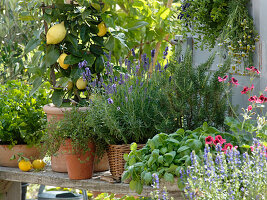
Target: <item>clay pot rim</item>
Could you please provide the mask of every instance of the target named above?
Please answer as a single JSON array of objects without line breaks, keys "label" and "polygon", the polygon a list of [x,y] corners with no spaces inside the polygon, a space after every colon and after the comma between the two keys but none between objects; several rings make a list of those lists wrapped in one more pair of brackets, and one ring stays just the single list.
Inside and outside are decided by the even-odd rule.
[{"label": "clay pot rim", "polygon": [[[51,104],[44,105],[43,110],[45,113],[54,114],[64,114],[64,112],[69,111],[70,111],[74,108],[72,107],[56,107],[54,104],[50,103]],[[89,109],[89,107],[77,107],[79,111],[80,110],[85,111]]]}]

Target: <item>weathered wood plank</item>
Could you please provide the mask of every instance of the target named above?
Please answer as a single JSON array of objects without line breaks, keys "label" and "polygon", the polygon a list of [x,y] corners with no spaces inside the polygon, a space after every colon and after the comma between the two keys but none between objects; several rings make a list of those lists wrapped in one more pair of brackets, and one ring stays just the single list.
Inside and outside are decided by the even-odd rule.
[{"label": "weathered wood plank", "polygon": [[[153,187],[145,186],[141,195],[136,194],[135,192],[130,189],[128,184],[120,183],[111,183],[104,181],[100,180],[100,176],[109,176],[111,172],[106,172],[94,173],[93,179],[81,180],[69,180],[67,173],[61,173],[53,172],[50,167],[46,167],[45,171],[36,172],[30,171],[32,172],[23,172],[18,169],[19,168],[0,167],[0,179],[17,182],[25,182],[35,184],[41,184],[49,186],[57,186],[71,188],[83,189],[91,191],[97,191],[104,192],[121,194],[125,194],[137,196],[149,196],[151,191]],[[181,191],[171,192],[171,196],[175,195],[175,200],[179,200],[181,196]]]},{"label": "weathered wood plank", "polygon": [[20,200],[21,198],[21,183],[19,182],[13,182],[11,186],[9,187],[8,191],[2,194],[1,193],[0,200]]}]

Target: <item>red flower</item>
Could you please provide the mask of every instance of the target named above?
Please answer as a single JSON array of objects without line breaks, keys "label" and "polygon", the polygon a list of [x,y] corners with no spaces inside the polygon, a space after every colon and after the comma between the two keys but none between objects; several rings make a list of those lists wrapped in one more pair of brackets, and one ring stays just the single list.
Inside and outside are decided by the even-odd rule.
[{"label": "red flower", "polygon": [[260,74],[260,71],[256,68],[255,67],[253,71],[257,73],[258,74]]},{"label": "red flower", "polygon": [[252,146],[250,146],[251,151],[254,151],[254,147]]},{"label": "red flower", "polygon": [[252,96],[247,100],[251,102],[257,101],[257,96]]},{"label": "red flower", "polygon": [[226,143],[223,149],[222,147],[222,151],[227,151],[229,146],[230,150],[234,147],[233,146],[231,143],[227,143],[227,145]]},{"label": "red flower", "polygon": [[205,144],[212,144],[212,143],[214,140],[212,136],[209,136],[205,138]]},{"label": "red flower", "polygon": [[256,101],[256,103],[264,103],[265,102],[265,98],[264,95],[261,95]]},{"label": "red flower", "polygon": [[222,144],[226,142],[226,140],[222,138],[222,136],[221,135],[217,135],[215,138],[215,140],[219,140],[219,143]]},{"label": "red flower", "polygon": [[236,86],[239,85],[238,80],[233,77],[232,78],[230,82]]},{"label": "red flower", "polygon": [[215,146],[219,143],[220,145],[220,141],[217,139],[216,138],[213,142],[213,143]]},{"label": "red flower", "polygon": [[247,109],[249,110],[247,111],[251,111],[252,110],[252,106],[250,104]]},{"label": "red flower", "polygon": [[249,89],[246,85],[241,92],[241,94],[247,94],[249,90]]}]

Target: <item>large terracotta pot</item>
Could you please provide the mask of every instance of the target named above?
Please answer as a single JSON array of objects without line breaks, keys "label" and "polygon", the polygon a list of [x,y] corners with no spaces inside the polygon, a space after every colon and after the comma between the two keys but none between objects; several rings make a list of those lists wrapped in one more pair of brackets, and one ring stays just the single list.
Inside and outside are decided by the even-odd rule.
[{"label": "large terracotta pot", "polygon": [[[40,151],[35,147],[29,147],[26,145],[16,145],[10,149],[8,145],[0,145],[0,166],[13,167],[18,167],[18,158],[20,158],[16,155],[21,152],[23,156],[30,159],[32,161],[36,159],[40,159]],[[10,159],[14,154],[17,157],[13,160],[10,160]]]},{"label": "large terracotta pot", "polygon": [[[71,111],[72,107],[67,107],[59,108],[52,104],[48,104],[43,107],[44,112],[47,114],[47,121],[49,122],[54,121],[58,121],[63,118],[64,118],[64,113],[67,111]],[[52,156],[51,159],[51,167],[53,171],[58,172],[67,172],[66,162],[62,152],[62,144],[59,150],[56,154],[56,156]],[[85,110],[89,108],[85,107],[82,107],[78,109],[81,110]]]},{"label": "large terracotta pot", "polygon": [[63,148],[63,149],[65,153],[65,157],[68,174],[69,178],[75,180],[88,179],[92,178],[93,172],[95,153],[95,144],[91,142],[87,144],[90,149],[90,151],[88,151],[84,154],[81,152],[80,154],[79,152],[75,153],[72,152],[72,148],[71,139],[67,139]]},{"label": "large terracotta pot", "polygon": [[106,151],[101,159],[99,159],[96,155],[94,165],[94,172],[98,172],[107,171],[109,170],[109,164],[107,152]]}]

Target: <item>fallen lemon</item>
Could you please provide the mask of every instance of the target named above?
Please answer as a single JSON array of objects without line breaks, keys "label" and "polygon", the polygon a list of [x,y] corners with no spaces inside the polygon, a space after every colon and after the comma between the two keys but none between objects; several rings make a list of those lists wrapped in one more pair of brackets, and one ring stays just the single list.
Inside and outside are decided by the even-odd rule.
[{"label": "fallen lemon", "polygon": [[26,172],[32,169],[32,165],[30,161],[22,160],[18,163],[18,165],[19,169]]},{"label": "fallen lemon", "polygon": [[46,36],[47,42],[47,44],[57,44],[59,43],[65,38],[66,34],[66,30],[64,24],[64,22],[59,23],[61,24],[57,24],[51,27],[48,31]]},{"label": "fallen lemon", "polygon": [[34,169],[38,170],[42,170],[45,166],[45,162],[43,160],[37,159],[39,160],[34,160],[32,164]]},{"label": "fallen lemon", "polygon": [[78,79],[76,83],[76,87],[80,90],[81,90],[85,89],[87,85],[87,81],[85,79],[84,81],[82,77]]},{"label": "fallen lemon", "polygon": [[98,31],[97,35],[101,37],[105,35],[107,32],[107,27],[106,27],[104,22],[100,22],[102,23],[98,24],[99,33]]},{"label": "fallen lemon", "polygon": [[59,56],[58,61],[58,62],[61,68],[66,69],[69,67],[69,64],[64,64],[64,61],[65,59],[68,55],[65,53],[63,53]]}]

